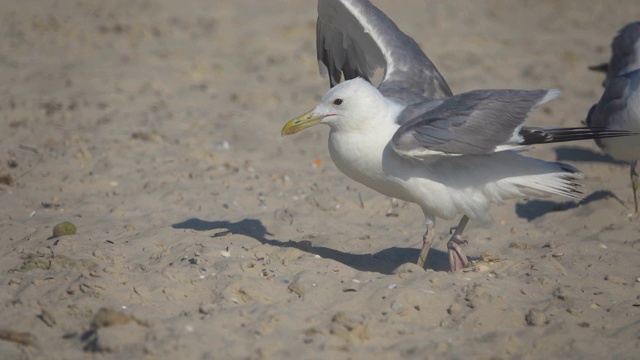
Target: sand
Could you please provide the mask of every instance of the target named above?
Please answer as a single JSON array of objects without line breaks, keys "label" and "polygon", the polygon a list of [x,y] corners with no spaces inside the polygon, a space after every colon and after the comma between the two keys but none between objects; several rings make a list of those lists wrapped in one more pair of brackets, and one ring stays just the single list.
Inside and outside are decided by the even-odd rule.
[{"label": "sand", "polygon": [[[351,181],[333,166],[326,148],[327,128],[318,127],[284,139],[279,135],[284,122],[312,108],[329,86],[318,74],[315,56],[315,1],[280,0],[26,2],[14,0],[4,2],[0,25],[0,359],[319,359],[323,358],[378,359],[636,358],[640,352],[640,222],[634,213],[627,165],[608,158],[590,141],[536,147],[529,155],[572,163],[586,173],[586,198],[578,203],[561,198],[521,199],[492,207],[492,224],[471,223],[466,229],[467,253],[481,260],[465,272],[447,273],[445,246],[448,231],[457,221],[440,221],[426,271],[415,265],[424,230],[422,213],[416,205],[392,200]],[[481,88],[560,88],[563,95],[535,112],[527,124],[537,126],[578,126],[601,93],[603,76],[586,68],[608,60],[610,40],[621,26],[640,17],[638,2],[414,1],[376,3],[419,43],[440,70],[455,93]],[[67,220],[76,226],[76,234],[53,238],[54,226]]]}]

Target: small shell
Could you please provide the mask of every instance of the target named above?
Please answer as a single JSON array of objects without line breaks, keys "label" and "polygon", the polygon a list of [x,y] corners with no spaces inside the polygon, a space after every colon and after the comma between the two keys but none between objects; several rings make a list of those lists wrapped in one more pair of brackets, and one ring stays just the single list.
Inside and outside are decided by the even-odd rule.
[{"label": "small shell", "polygon": [[223,257],[230,257],[231,255],[229,251],[223,250],[220,252]]}]

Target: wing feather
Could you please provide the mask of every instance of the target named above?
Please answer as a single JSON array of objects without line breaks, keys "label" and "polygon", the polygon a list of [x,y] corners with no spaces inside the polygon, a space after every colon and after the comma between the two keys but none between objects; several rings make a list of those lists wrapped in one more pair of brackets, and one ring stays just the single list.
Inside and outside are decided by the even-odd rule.
[{"label": "wing feather", "polygon": [[343,79],[347,80],[357,77],[361,77],[369,81],[374,75],[377,68],[384,68],[384,76],[379,88],[382,93],[405,102],[414,102],[416,98],[429,99],[447,97],[452,95],[447,83],[437,69],[414,40],[402,32],[392,20],[367,0],[318,0],[318,17],[316,29],[317,55],[321,74],[328,75],[332,88]]},{"label": "wing feather", "polygon": [[529,113],[543,103],[550,100],[560,93],[556,90],[476,90],[445,99],[435,107],[417,116],[410,106],[405,112],[413,115],[413,119],[407,119],[403,113],[400,118],[401,125],[394,135],[392,142],[395,151],[403,155],[414,156],[437,153],[464,155],[493,153],[499,148],[505,150],[505,145],[512,144],[515,148],[522,139],[519,132]]}]

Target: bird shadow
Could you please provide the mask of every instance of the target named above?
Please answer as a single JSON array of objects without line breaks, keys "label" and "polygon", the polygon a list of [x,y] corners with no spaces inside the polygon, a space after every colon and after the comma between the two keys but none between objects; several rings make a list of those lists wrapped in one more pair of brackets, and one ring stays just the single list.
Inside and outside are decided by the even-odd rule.
[{"label": "bird shadow", "polygon": [[[624,202],[609,190],[598,190],[579,201],[573,201],[557,202],[545,200],[532,200],[522,204],[518,203],[515,210],[517,215],[530,221],[534,220],[551,212],[564,211],[588,204],[594,201],[610,198],[614,199],[624,206]],[[595,162],[620,165],[628,164],[623,161],[619,161],[606,154],[594,151],[588,148],[565,146],[555,147],[556,157],[556,161],[587,162]]]},{"label": "bird shadow", "polygon": [[[392,247],[373,254],[353,254],[325,247],[310,245],[310,241],[284,241],[272,239],[274,235],[270,233],[261,221],[257,219],[244,219],[236,222],[226,221],[207,221],[196,218],[192,218],[172,225],[173,229],[189,229],[199,231],[221,230],[210,236],[214,238],[223,237],[227,235],[241,235],[253,238],[260,243],[283,248],[288,247],[295,248],[305,252],[336,261],[360,271],[376,272],[388,275],[401,265],[408,262],[416,262],[420,250],[416,248],[408,248]],[[432,248],[427,255],[426,268],[436,271],[449,271],[448,253]]]},{"label": "bird shadow", "polygon": [[564,211],[588,204],[594,201],[610,198],[614,199],[624,206],[624,202],[609,190],[598,190],[579,201],[573,201],[557,202],[545,200],[532,200],[522,204],[520,203],[516,204],[515,210],[518,217],[525,218],[529,221],[531,221],[552,212]]},{"label": "bird shadow", "polygon": [[612,164],[623,165],[627,164],[626,162],[617,160],[611,157],[610,155],[594,151],[588,148],[564,146],[554,148],[556,155],[556,161],[586,162],[595,162]]}]

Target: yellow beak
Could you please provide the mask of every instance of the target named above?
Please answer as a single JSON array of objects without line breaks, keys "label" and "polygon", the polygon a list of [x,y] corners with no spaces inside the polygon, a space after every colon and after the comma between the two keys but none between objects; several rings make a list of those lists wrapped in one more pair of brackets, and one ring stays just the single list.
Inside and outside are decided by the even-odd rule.
[{"label": "yellow beak", "polygon": [[316,125],[325,116],[312,116],[312,111],[310,111],[286,123],[281,132],[281,136],[291,135],[303,130],[309,127]]}]

